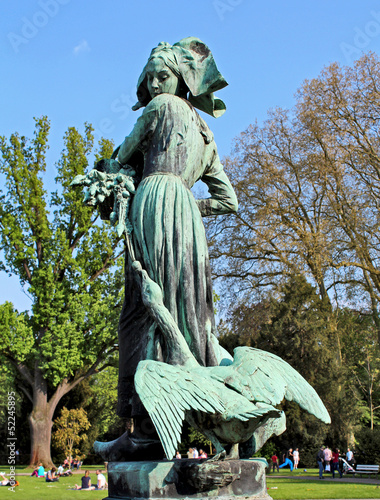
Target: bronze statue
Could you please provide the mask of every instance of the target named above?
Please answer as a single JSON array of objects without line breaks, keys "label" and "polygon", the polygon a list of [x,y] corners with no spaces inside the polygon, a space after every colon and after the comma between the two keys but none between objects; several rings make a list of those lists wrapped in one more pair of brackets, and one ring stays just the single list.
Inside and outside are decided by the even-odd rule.
[{"label": "bronze statue", "polygon": [[[84,184],[90,187],[84,199],[88,204],[99,205],[103,216],[116,225],[119,234],[125,233],[127,246],[125,277],[125,300],[119,323],[119,387],[118,412],[120,416],[133,418],[135,430],[110,443],[95,443],[95,450],[109,461],[163,458],[161,442],[169,459],[179,440],[182,423],[185,419],[210,438],[217,450],[218,458],[225,457],[224,442],[232,445],[231,458],[238,458],[237,444],[254,440],[253,451],[257,450],[273,433],[283,432],[285,419],[283,413],[274,407],[285,397],[293,400],[325,422],[329,422],[329,416],[318,396],[305,380],[286,363],[276,356],[255,349],[237,348],[233,359],[220,347],[216,337],[211,277],[206,237],[202,217],[236,212],[238,204],[234,191],[221,165],[212,133],[195,108],[217,117],[224,113],[226,105],[212,94],[228,85],[217,68],[209,48],[197,38],[189,37],[173,45],[162,42],[152,52],[138,81],[137,90],[138,102],[133,109],[145,108],[130,134],[116,150],[112,159],[100,161],[93,172],[74,180],[73,184]],[[196,200],[190,190],[199,179],[207,184],[210,195],[208,199]]]}]

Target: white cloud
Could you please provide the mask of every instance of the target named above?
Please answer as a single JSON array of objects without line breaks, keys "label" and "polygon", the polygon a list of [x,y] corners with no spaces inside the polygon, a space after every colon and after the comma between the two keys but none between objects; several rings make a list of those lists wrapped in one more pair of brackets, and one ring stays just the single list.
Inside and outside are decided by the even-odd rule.
[{"label": "white cloud", "polygon": [[78,55],[80,53],[84,52],[88,52],[90,51],[90,47],[87,41],[88,40],[82,40],[78,45],[74,47],[73,51],[74,55]]}]

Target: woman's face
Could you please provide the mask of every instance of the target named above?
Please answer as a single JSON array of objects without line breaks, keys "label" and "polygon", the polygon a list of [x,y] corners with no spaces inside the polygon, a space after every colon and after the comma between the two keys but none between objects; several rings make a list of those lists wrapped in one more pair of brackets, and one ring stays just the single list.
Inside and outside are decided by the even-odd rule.
[{"label": "woman's face", "polygon": [[161,58],[153,58],[148,64],[146,70],[148,91],[152,99],[159,94],[168,93],[168,94],[177,95],[179,91],[179,79],[164,62]]}]

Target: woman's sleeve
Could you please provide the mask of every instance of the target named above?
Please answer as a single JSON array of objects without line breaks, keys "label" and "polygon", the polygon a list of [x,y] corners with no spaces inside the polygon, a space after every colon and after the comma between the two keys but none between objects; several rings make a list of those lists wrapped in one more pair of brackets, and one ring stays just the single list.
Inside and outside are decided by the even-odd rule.
[{"label": "woman's sleeve", "polygon": [[208,190],[210,194],[210,198],[196,200],[202,216],[207,216],[233,213],[237,212],[238,206],[238,201],[236,195],[220,161],[214,141],[207,146],[208,150],[206,154],[206,168],[201,180],[208,186]]},{"label": "woman's sleeve", "polygon": [[145,109],[141,116],[138,119],[131,133],[125,139],[121,145],[118,154],[118,160],[122,165],[126,164],[131,156],[141,144],[142,142],[147,140],[153,133],[156,127],[157,121],[157,111],[156,98],[151,101]]}]

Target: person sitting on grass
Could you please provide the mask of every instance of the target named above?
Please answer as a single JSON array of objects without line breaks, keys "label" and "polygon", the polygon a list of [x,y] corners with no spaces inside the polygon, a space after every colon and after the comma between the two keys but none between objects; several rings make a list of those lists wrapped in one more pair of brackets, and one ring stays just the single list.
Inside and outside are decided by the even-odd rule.
[{"label": "person sitting on grass", "polygon": [[63,475],[64,475],[64,468],[62,464],[60,465],[59,466],[57,470],[57,476],[59,476],[59,477]]},{"label": "person sitting on grass", "polygon": [[66,470],[65,470],[63,474],[65,476],[69,476],[73,475],[73,474],[70,468]]},{"label": "person sitting on grass", "polygon": [[52,467],[51,470],[48,471],[46,475],[46,482],[55,482],[59,481],[58,477],[56,477],[56,468],[54,467]]},{"label": "person sitting on grass", "polygon": [[37,472],[37,477],[45,477],[45,470],[42,464],[43,463],[39,463],[39,464]]},{"label": "person sitting on grass", "polygon": [[86,469],[85,474],[81,479],[81,486],[77,486],[79,485],[75,484],[75,489],[78,490],[94,490],[95,488],[95,486],[91,486],[91,484],[90,471]]},{"label": "person sitting on grass", "polygon": [[96,469],[97,479],[97,486],[94,488],[98,490],[103,490],[107,488],[108,486],[108,484],[105,477],[102,473],[102,471],[98,469],[97,471]]}]

